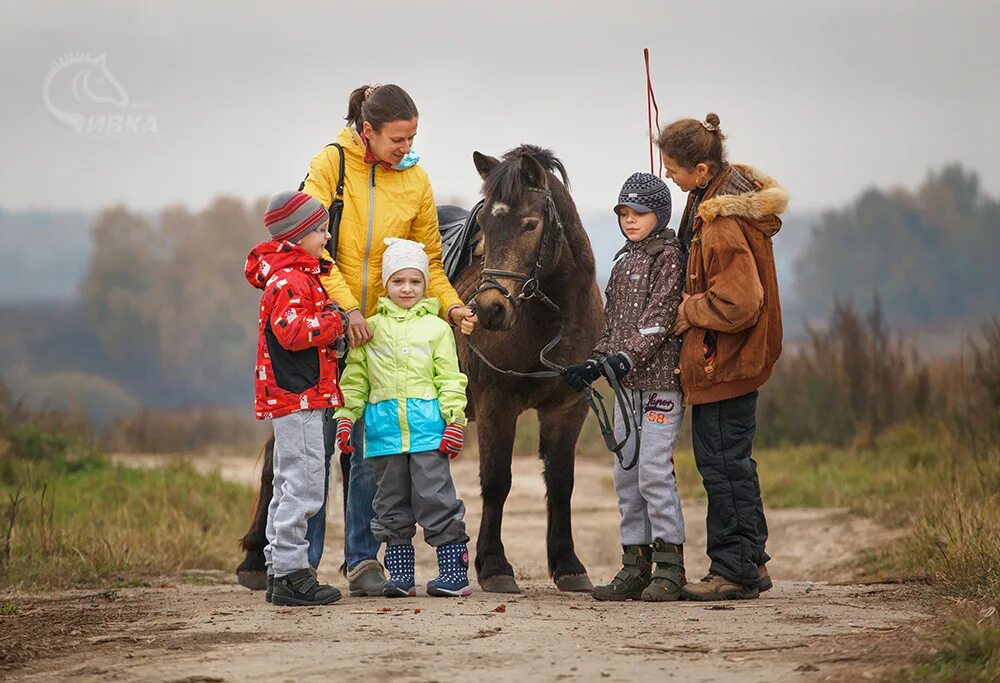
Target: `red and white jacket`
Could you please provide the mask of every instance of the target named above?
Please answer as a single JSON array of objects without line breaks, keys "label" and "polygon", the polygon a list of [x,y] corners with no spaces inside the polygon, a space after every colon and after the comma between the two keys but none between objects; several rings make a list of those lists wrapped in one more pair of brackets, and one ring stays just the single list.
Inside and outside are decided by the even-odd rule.
[{"label": "red and white jacket", "polygon": [[344,332],[343,320],[321,285],[319,277],[329,270],[330,264],[310,255],[299,246],[290,242],[271,240],[257,245],[248,256],[245,268],[246,279],[255,288],[263,290],[258,321],[259,336],[255,374],[255,410],[257,419],[271,419],[302,410],[322,409],[342,406],[343,398],[337,383],[337,360],[333,345]]}]

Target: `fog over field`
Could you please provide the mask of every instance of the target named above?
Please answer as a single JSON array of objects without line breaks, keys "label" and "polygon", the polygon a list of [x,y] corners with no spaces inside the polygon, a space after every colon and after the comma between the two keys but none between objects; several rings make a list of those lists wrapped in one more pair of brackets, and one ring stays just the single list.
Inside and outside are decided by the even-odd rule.
[{"label": "fog over field", "polygon": [[[1000,190],[1000,137],[992,133],[1000,114],[997,31],[1000,4],[987,2],[884,1],[712,3],[620,2],[417,3],[387,0],[376,5],[306,1],[287,7],[253,2],[27,3],[4,0],[0,37],[0,80],[3,84],[0,142],[6,161],[0,168],[0,208],[95,209],[117,202],[146,211],[179,202],[199,209],[220,193],[250,199],[294,186],[312,157],[341,127],[349,90],[365,82],[395,82],[410,90],[422,114],[417,146],[440,199],[473,199],[479,187],[470,156],[475,148],[495,155],[525,141],[553,148],[565,161],[582,211],[606,210],[625,176],[649,166],[642,47],[650,47],[661,122],[719,112],[733,160],[752,162],[784,182],[798,210],[842,205],[867,186],[916,185],[929,169],[957,160],[980,172],[986,189]],[[134,120],[118,139],[76,133],[54,117],[41,96],[53,64],[68,54],[106,55],[106,67],[128,99],[119,110]],[[48,87],[54,106],[66,95],[57,77]]]}]

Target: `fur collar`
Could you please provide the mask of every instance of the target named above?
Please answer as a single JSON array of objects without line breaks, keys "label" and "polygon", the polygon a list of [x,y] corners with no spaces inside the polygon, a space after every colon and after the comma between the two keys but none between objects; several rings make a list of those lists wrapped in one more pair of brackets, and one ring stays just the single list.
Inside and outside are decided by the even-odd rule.
[{"label": "fur collar", "polygon": [[787,191],[775,180],[751,166],[733,164],[719,188],[710,199],[702,201],[698,208],[698,215],[704,222],[710,222],[719,216],[740,217],[752,220],[759,220],[767,216],[781,214],[786,210],[789,198]]}]

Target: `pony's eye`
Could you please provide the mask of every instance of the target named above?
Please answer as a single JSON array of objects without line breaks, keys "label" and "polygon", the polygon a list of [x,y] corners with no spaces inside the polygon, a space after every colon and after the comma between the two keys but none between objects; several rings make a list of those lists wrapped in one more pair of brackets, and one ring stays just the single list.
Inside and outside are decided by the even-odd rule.
[{"label": "pony's eye", "polygon": [[523,222],[523,227],[525,231],[533,231],[538,227],[540,222],[536,219],[528,219]]}]

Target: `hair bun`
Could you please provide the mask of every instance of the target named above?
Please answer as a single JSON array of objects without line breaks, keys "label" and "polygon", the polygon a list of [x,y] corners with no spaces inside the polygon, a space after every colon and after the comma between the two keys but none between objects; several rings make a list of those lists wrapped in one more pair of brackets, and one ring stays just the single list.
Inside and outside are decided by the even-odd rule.
[{"label": "hair bun", "polygon": [[715,113],[708,113],[705,118],[705,122],[714,127],[718,127],[720,124],[720,120],[719,116]]}]

